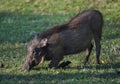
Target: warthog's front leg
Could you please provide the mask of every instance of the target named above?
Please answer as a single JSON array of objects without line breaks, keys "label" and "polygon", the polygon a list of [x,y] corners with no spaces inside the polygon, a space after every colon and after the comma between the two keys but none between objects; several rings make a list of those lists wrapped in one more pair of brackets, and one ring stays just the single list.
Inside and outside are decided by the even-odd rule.
[{"label": "warthog's front leg", "polygon": [[62,47],[58,45],[57,47],[57,45],[52,47],[53,51],[52,49],[52,54],[53,56],[51,61],[49,65],[49,68],[58,68],[59,61],[60,62],[63,58],[63,54],[64,56]]},{"label": "warthog's front leg", "polygon": [[63,56],[54,56],[54,57],[51,61],[49,65],[49,68],[58,68],[58,67],[59,62],[63,59]]}]

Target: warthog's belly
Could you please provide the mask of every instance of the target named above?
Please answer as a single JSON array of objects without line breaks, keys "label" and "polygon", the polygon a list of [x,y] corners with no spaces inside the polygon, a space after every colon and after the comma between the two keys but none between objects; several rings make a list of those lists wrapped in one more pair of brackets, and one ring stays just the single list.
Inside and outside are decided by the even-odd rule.
[{"label": "warthog's belly", "polygon": [[62,32],[60,36],[61,36],[61,41],[64,47],[63,50],[64,48],[64,54],[68,55],[69,54],[73,54],[78,53],[88,48],[88,47],[91,43],[92,38],[93,36],[91,31],[87,28],[83,29],[75,29],[63,32]]}]

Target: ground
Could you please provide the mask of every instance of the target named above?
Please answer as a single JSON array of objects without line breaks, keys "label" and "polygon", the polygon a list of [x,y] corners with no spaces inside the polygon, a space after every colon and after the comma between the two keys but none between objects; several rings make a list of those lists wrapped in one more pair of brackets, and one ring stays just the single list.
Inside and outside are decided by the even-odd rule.
[{"label": "ground", "polygon": [[[79,84],[77,83],[86,84],[120,84],[120,30],[120,10],[118,0],[103,0],[105,1],[99,0],[85,0],[87,1],[81,0],[69,0],[71,1],[65,0],[62,1],[58,0],[54,1],[54,0],[20,0],[1,0],[0,3],[0,84]],[[79,12],[80,12],[87,9],[96,9],[100,10],[103,14],[104,20],[104,24],[102,38],[101,42],[102,46],[100,59],[101,59],[102,64],[100,65],[96,65],[95,62],[95,47],[94,47],[88,64],[84,66],[82,62],[85,56],[85,52],[65,57],[63,61],[67,61],[68,60],[72,62],[69,66],[64,69],[46,69],[46,66],[47,68],[49,62],[45,62],[35,67],[30,71],[22,71],[21,67],[26,56],[26,46],[29,41],[33,35],[37,33],[41,33],[49,28],[51,28],[56,25],[64,23],[68,21]]]}]

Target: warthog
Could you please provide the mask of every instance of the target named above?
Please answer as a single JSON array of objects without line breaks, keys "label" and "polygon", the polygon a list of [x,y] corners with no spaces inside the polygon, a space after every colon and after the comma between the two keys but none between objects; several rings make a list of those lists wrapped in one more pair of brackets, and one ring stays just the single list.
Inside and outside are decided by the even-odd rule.
[{"label": "warthog", "polygon": [[68,22],[64,24],[56,26],[52,28],[51,28],[44,32],[40,34],[36,34],[33,39],[29,42],[27,49],[27,57],[23,65],[23,69],[29,70],[30,69],[38,64],[43,62],[43,60],[51,60],[50,65],[49,63],[49,68],[55,67],[53,68],[58,68],[59,64],[59,63],[63,58],[63,57],[67,55],[76,54],[86,50],[86,56],[84,60],[84,64],[86,64],[88,61],[91,51],[93,47],[93,41],[92,41],[93,39],[96,47],[96,63],[98,64],[100,63],[99,56],[100,58],[101,43],[100,43],[102,31],[103,22],[103,18],[101,13],[97,10],[88,10],[86,11],[82,11],[84,12],[80,13],[73,18]]}]

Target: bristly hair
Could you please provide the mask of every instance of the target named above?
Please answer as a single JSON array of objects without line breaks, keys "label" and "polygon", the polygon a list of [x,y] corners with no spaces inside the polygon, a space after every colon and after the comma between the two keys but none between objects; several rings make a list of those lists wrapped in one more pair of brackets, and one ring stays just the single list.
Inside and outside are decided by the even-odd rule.
[{"label": "bristly hair", "polygon": [[42,33],[41,34],[41,38],[45,38],[55,33],[58,33],[67,29],[68,29],[68,24],[61,24],[63,25],[59,25],[49,29],[46,31]]}]

